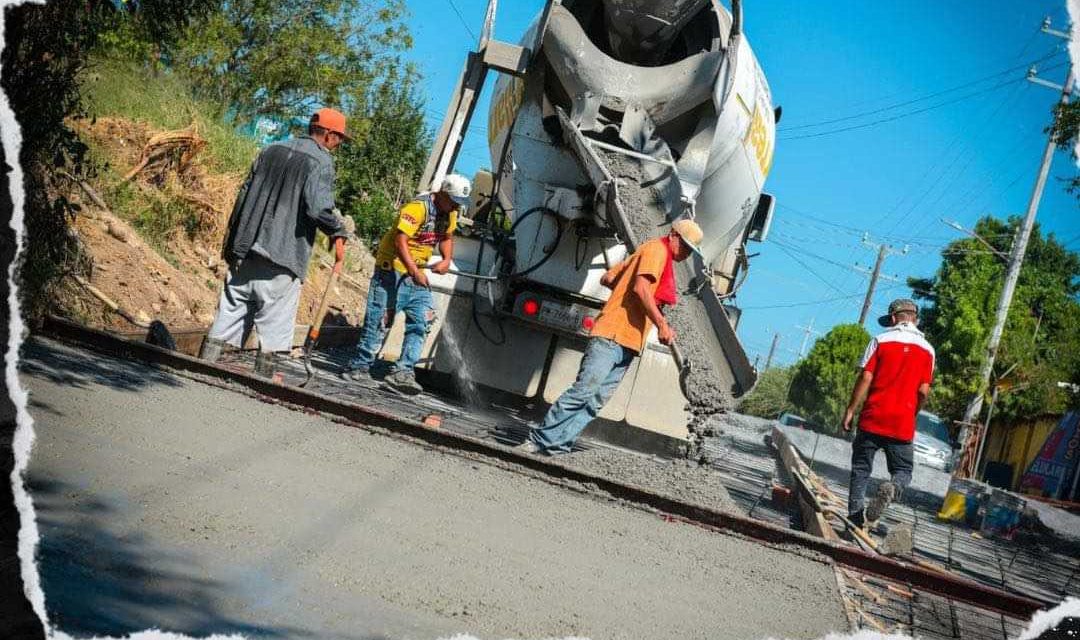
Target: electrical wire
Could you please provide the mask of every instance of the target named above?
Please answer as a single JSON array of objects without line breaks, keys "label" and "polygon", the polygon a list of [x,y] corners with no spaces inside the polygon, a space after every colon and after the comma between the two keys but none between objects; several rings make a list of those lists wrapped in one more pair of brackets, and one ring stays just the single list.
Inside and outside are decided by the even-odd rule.
[{"label": "electrical wire", "polygon": [[447,0],[449,5],[457,16],[462,25],[473,40],[478,40],[477,36],[469,26],[463,15],[456,5],[454,0]]},{"label": "electrical wire", "polygon": [[968,93],[961,96],[932,105],[897,115],[869,122],[816,133],[782,137],[778,136],[777,140],[796,140],[822,137],[867,128],[891,122],[923,113],[995,91],[1010,85],[1026,81],[1023,77],[1005,81],[984,89]]},{"label": "electrical wire", "polygon": [[[748,306],[741,307],[743,311],[752,310],[763,310],[789,308],[808,306],[812,306],[865,297],[865,293],[860,292],[836,297],[813,301],[807,301],[774,305]],[[877,292],[891,291],[902,287],[906,287],[906,284],[898,284],[878,289]]]},{"label": "electrical wire", "polygon": [[777,244],[778,247],[809,272],[830,288],[842,294],[845,293],[821,275],[809,265],[804,262],[794,251],[792,251],[785,246]]},{"label": "electrical wire", "polygon": [[1010,67],[974,80],[923,96],[872,110],[833,119],[795,126],[778,128],[778,132],[792,131],[834,124],[889,111],[941,96],[962,89],[977,85],[988,80],[1046,61],[1063,53],[1059,47],[1055,50],[1035,60]]}]

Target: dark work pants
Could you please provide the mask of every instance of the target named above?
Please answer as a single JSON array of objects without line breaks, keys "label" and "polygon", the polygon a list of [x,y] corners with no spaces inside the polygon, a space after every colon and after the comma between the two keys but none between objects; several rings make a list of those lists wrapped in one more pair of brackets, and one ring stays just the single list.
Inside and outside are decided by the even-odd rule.
[{"label": "dark work pants", "polygon": [[899,499],[903,492],[911,482],[913,467],[913,457],[914,451],[912,442],[906,442],[859,430],[852,443],[852,453],[848,508],[849,516],[859,513],[864,507],[866,489],[872,473],[874,458],[879,449],[884,450],[888,470],[897,489],[895,499]]}]

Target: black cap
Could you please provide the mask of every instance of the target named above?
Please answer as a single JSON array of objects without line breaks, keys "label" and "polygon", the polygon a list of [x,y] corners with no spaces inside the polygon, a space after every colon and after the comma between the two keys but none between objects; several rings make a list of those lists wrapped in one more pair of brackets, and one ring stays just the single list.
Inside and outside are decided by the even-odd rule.
[{"label": "black cap", "polygon": [[883,327],[888,327],[892,326],[891,316],[896,313],[903,312],[909,312],[913,313],[917,316],[919,312],[918,307],[914,301],[910,299],[902,298],[904,299],[897,299],[891,302],[888,308],[888,314],[878,317],[878,323]]}]

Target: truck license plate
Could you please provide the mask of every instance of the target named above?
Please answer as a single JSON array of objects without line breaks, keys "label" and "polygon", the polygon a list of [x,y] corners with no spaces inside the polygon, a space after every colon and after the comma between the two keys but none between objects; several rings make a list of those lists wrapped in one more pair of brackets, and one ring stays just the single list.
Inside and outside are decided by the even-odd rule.
[{"label": "truck license plate", "polygon": [[541,305],[539,312],[539,320],[544,323],[557,325],[572,330],[577,330],[579,324],[577,315],[571,307],[562,305],[548,300]]}]

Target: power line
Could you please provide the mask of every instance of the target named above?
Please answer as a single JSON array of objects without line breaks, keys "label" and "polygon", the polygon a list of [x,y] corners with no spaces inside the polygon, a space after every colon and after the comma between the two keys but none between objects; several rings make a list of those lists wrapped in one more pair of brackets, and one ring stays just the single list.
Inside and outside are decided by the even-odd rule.
[{"label": "power line", "polygon": [[[806,301],[775,305],[751,306],[745,306],[741,308],[744,310],[765,310],[774,309],[791,308],[824,304],[840,301],[862,298],[865,294],[861,292],[853,294],[813,301]],[[879,292],[889,291],[908,286],[905,284],[898,284],[879,289]]]},{"label": "power line", "polygon": [[961,96],[919,109],[861,124],[849,126],[817,133],[783,137],[778,136],[778,140],[795,140],[822,137],[870,127],[895,121],[946,106],[1000,89],[1015,83],[1026,82],[1025,77],[1002,82],[987,88],[965,94]]},{"label": "power line", "polygon": [[815,270],[796,255],[797,254],[783,245],[777,244],[778,248],[782,250],[809,272],[829,287],[841,294],[845,293],[822,276]]},{"label": "power line", "polygon": [[469,26],[467,22],[453,0],[447,0],[448,3],[471,38],[478,40],[477,36]]},{"label": "power line", "polygon": [[799,247],[791,245],[781,241],[774,240],[773,242],[776,246],[785,247],[790,250],[795,251],[804,255],[843,269],[851,270],[853,267],[849,265],[827,258],[805,250]]},{"label": "power line", "polygon": [[[970,146],[970,138],[968,142],[964,142],[958,146],[957,153],[944,171],[936,171],[937,178],[908,209],[889,229],[890,233],[896,230],[938,186],[945,177],[949,174],[965,152],[965,147]],[[998,104],[981,123],[978,130],[985,130],[986,126],[995,119],[1005,106],[1015,97],[1021,94],[1020,87],[1023,85],[1016,85]],[[948,190],[964,172],[977,155],[971,153],[961,169],[946,185],[939,195],[928,207],[935,205],[944,197]],[[960,131],[950,146],[960,140],[971,128],[975,121],[972,120],[969,125]],[[935,169],[941,163],[935,162]]]},{"label": "power line", "polygon": [[1010,67],[974,80],[923,96],[872,110],[819,122],[789,127],[778,128],[779,132],[791,131],[821,126],[843,122],[896,109],[934,98],[993,79],[1020,69],[1025,69],[1032,65],[1048,60],[1063,52],[1056,46],[1054,51],[1030,62]]}]

